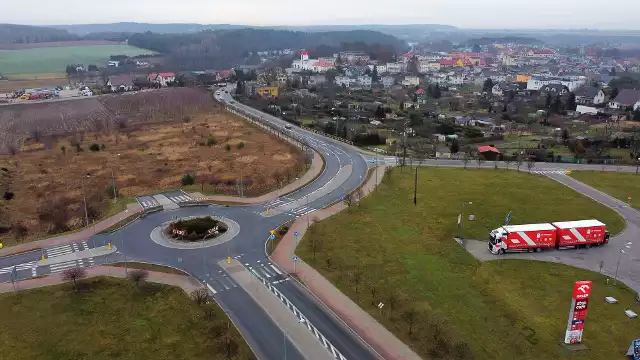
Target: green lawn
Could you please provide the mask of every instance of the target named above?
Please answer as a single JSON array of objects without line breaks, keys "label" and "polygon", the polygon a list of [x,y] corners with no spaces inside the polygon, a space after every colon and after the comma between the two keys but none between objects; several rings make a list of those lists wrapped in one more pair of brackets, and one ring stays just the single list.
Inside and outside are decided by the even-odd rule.
[{"label": "green lawn", "polygon": [[577,180],[606,193],[620,200],[627,202],[630,195],[632,198],[631,204],[635,209],[640,209],[640,176],[634,173],[612,172],[586,171],[572,171],[571,176]]},{"label": "green lawn", "polygon": [[90,64],[103,65],[108,61],[110,55],[121,55],[134,56],[153,53],[152,51],[138,48],[127,45],[90,45],[86,46],[48,47],[28,49],[12,50],[0,50],[0,68],[2,73],[6,75],[17,74],[50,73],[57,73],[65,71],[66,65],[71,64],[81,64],[86,67]]},{"label": "green lawn", "polygon": [[[594,280],[595,286],[587,320],[584,340],[589,350],[574,354],[575,358],[600,359],[617,359],[640,331],[640,323],[627,321],[622,310],[628,306],[639,312],[632,291],[605,285],[605,278],[595,273],[561,265],[515,260],[480,263],[453,241],[452,237],[459,232],[455,221],[463,202],[473,202],[464,213],[476,215],[476,221],[465,222],[464,235],[469,238],[486,239],[489,231],[501,224],[509,210],[513,211],[512,224],[596,218],[608,224],[613,233],[620,232],[625,223],[615,212],[547,178],[513,171],[439,168],[424,168],[419,170],[418,205],[413,205],[413,170],[395,168],[374,195],[365,198],[361,204],[312,226],[296,252],[426,359],[566,359],[572,357],[561,344],[567,320],[573,281]],[[606,295],[617,297],[620,305],[605,305],[602,298]],[[382,313],[375,305],[385,303]],[[409,326],[413,321],[414,325],[410,337]]]},{"label": "green lawn", "polygon": [[[88,290],[74,292],[69,284],[0,295],[0,358],[16,360],[109,359],[190,359],[226,359],[227,336],[236,353],[231,359],[255,359],[246,343],[232,325],[228,331],[228,319],[221,309],[209,303],[200,308],[179,288],[144,283],[138,291],[129,281],[107,278],[96,278],[83,281]],[[211,306],[212,312],[204,311]]]}]

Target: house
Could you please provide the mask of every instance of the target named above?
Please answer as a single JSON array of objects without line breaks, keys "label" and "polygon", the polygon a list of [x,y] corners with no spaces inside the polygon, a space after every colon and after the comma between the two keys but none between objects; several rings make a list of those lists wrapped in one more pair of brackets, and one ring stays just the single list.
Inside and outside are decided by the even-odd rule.
[{"label": "house", "polygon": [[500,158],[501,152],[496,148],[492,146],[481,146],[477,148],[478,153],[482,155],[487,160],[496,160]]},{"label": "house", "polygon": [[451,67],[456,66],[456,60],[450,59],[444,59],[444,58],[439,60],[439,64],[441,68],[447,67]]},{"label": "house", "polygon": [[233,74],[233,70],[221,70],[216,73],[216,81],[220,81],[230,79]]},{"label": "house", "polygon": [[173,82],[176,80],[176,76],[174,73],[170,72],[165,72],[167,73],[158,73],[148,74],[147,79],[151,82],[159,84],[164,87],[168,86],[168,84]]},{"label": "house", "polygon": [[327,81],[327,79],[325,75],[311,75],[309,78],[308,82],[309,86],[317,86],[325,84]]},{"label": "house", "polygon": [[355,80],[350,78],[351,77],[343,76],[336,76],[335,80],[334,80],[336,85],[338,86],[347,87],[347,88],[350,87],[354,82],[355,84]]},{"label": "house", "polygon": [[381,81],[384,87],[387,88],[392,86],[395,84],[395,80],[394,77],[390,76],[385,76],[381,78]]},{"label": "house", "polygon": [[505,96],[509,94],[510,93],[514,93],[518,91],[519,89],[518,85],[513,83],[501,82],[502,83],[495,84],[492,89],[492,94],[496,96]]},{"label": "house", "polygon": [[119,61],[108,61],[108,67],[119,67],[120,63]]},{"label": "house", "polygon": [[133,81],[133,77],[126,75],[121,75],[117,76],[112,76],[108,77],[107,81],[104,86],[112,92],[123,91],[128,91],[132,90],[134,86]]},{"label": "house", "polygon": [[413,87],[420,85],[420,81],[419,77],[415,76],[405,76],[404,80],[402,81],[402,85],[408,87],[414,86]]},{"label": "house", "polygon": [[552,95],[559,95],[557,96],[563,95],[569,92],[569,90],[566,85],[556,84],[550,84],[548,85],[544,85],[540,90],[541,93],[548,93]]},{"label": "house", "polygon": [[580,115],[583,114],[597,115],[599,111],[598,110],[597,108],[583,105],[577,105],[575,112]]},{"label": "house", "polygon": [[602,89],[595,87],[586,86],[577,89],[574,93],[577,104],[588,105],[597,105],[601,104],[605,102],[605,95]]},{"label": "house", "polygon": [[610,101],[609,106],[610,108],[615,109],[625,110],[628,108],[633,108],[633,110],[637,110],[640,106],[640,90],[632,89],[622,89],[619,93],[614,100]]},{"label": "house", "polygon": [[259,96],[264,98],[265,97],[269,97],[273,98],[278,97],[279,91],[278,87],[259,87],[255,89],[255,93]]},{"label": "house", "polygon": [[357,77],[357,84],[361,87],[366,89],[370,89],[372,85],[372,79],[370,76],[366,75],[362,75]]}]

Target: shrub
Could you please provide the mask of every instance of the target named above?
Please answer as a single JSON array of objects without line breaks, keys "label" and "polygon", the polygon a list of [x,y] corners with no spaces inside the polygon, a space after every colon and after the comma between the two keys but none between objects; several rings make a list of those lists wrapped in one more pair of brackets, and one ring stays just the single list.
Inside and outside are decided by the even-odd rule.
[{"label": "shrub", "polygon": [[186,174],[181,178],[181,182],[182,186],[187,186],[195,184],[195,176],[191,174]]},{"label": "shrub", "polygon": [[113,186],[113,183],[111,186],[110,184],[106,191],[108,197],[112,199],[117,196],[119,196],[119,190],[118,188]]},{"label": "shrub", "polygon": [[245,144],[244,142],[241,142],[237,144],[237,149],[240,150],[243,148],[244,148]]},{"label": "shrub", "polygon": [[96,152],[100,151],[100,146],[98,144],[94,143],[92,144],[91,144],[89,148],[92,152]]},{"label": "shrub", "polygon": [[9,191],[5,191],[3,198],[8,201],[13,199],[15,195],[14,194],[13,192]]},{"label": "shrub", "polygon": [[191,121],[191,117],[187,115],[185,115],[182,119],[184,123],[189,123]]},{"label": "shrub", "polygon": [[231,145],[230,144],[226,144],[225,149],[228,153],[231,149]]},{"label": "shrub", "polygon": [[208,147],[210,147],[216,145],[216,139],[212,136],[211,136],[207,139],[207,143],[206,143]]}]

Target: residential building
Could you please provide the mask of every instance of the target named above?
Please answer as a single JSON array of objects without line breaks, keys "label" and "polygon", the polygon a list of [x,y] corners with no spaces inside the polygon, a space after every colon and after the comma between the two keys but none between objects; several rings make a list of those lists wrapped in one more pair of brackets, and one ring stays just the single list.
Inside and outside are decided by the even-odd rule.
[{"label": "residential building", "polygon": [[391,76],[385,76],[381,78],[381,81],[384,87],[387,88],[393,86],[395,83],[395,78]]},{"label": "residential building", "polygon": [[351,87],[352,84],[355,83],[354,79],[352,79],[346,76],[336,76],[335,81],[335,83],[337,86],[348,87],[346,88]]},{"label": "residential building", "polygon": [[265,97],[269,97],[273,98],[278,97],[279,92],[279,88],[277,87],[258,87],[255,89],[255,93],[259,96],[264,98]]},{"label": "residential building", "polygon": [[119,61],[108,61],[108,67],[119,67],[120,63]]},{"label": "residential building", "polygon": [[317,86],[325,84],[327,81],[327,79],[325,75],[311,75],[309,78],[308,82],[309,86]]},{"label": "residential building", "polygon": [[402,85],[408,87],[413,86],[417,86],[420,84],[420,80],[419,77],[415,76],[405,76],[404,80],[402,81]]},{"label": "residential building", "polygon": [[542,49],[544,50],[531,50],[526,53],[525,56],[530,57],[534,57],[549,58],[554,56],[554,52],[552,50],[546,49]]},{"label": "residential building", "polygon": [[636,110],[640,107],[640,90],[632,89],[622,89],[619,93],[609,104],[609,108],[616,109],[625,110],[629,108]]},{"label": "residential building", "polygon": [[360,75],[362,76],[358,76],[357,81],[358,86],[359,86],[363,88],[371,88],[372,84],[372,79],[370,76],[366,75]]},{"label": "residential building", "polygon": [[596,87],[591,87],[586,86],[578,88],[574,93],[577,104],[588,105],[597,105],[601,104],[605,102],[605,95],[603,90]]},{"label": "residential building", "polygon": [[430,62],[428,61],[419,61],[418,65],[418,69],[420,73],[424,74],[430,71],[431,71]]},{"label": "residential building", "polygon": [[333,63],[326,61],[318,59],[310,59],[308,52],[304,51],[300,55],[300,59],[294,60],[292,63],[292,68],[299,71],[301,70],[305,71],[320,72],[322,73],[334,68],[335,60]]},{"label": "residential building", "polygon": [[338,54],[334,54],[334,58],[338,58],[338,56],[342,59],[343,63],[345,61],[350,63],[361,62],[367,62],[370,60],[370,56],[362,52],[352,51],[344,51],[346,52],[341,52]]},{"label": "residential building", "polygon": [[558,77],[537,77],[533,76],[527,83],[527,90],[540,90],[543,86],[551,84],[558,84],[566,86],[570,92],[585,84],[585,80],[571,80],[566,78]]},{"label": "residential building", "polygon": [[176,76],[174,73],[170,72],[165,72],[167,73],[153,73],[148,75],[147,78],[150,82],[159,84],[164,87],[168,86],[168,84],[173,82],[176,80]]},{"label": "residential building", "polygon": [[397,62],[395,63],[387,63],[386,66],[386,72],[392,74],[398,74],[403,72],[406,71],[406,64],[405,64],[401,62]]},{"label": "residential building", "polygon": [[540,92],[544,93],[548,93],[552,95],[556,95],[560,96],[568,93],[569,89],[565,85],[559,84],[547,84],[549,85],[544,85],[540,90]]},{"label": "residential building", "polygon": [[377,70],[378,74],[382,74],[387,73],[387,68],[386,64],[377,64],[379,65],[375,65],[375,67]]},{"label": "residential building", "polygon": [[134,86],[133,81],[133,77],[126,75],[121,75],[117,76],[112,76],[108,77],[107,81],[104,86],[112,92],[123,91],[128,91],[132,90]]},{"label": "residential building", "polygon": [[517,84],[510,83],[504,82],[500,82],[502,83],[495,84],[492,89],[492,94],[498,96],[507,96],[510,92],[513,93],[517,92],[519,88]]}]

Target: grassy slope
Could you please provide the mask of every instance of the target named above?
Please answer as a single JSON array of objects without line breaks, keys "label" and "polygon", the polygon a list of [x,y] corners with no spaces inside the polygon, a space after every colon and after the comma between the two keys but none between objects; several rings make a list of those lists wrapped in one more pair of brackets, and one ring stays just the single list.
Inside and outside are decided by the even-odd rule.
[{"label": "grassy slope", "polygon": [[[127,281],[105,278],[85,280],[91,290],[74,293],[68,284],[40,289],[24,291],[18,294],[0,294],[0,346],[3,359],[53,359],[226,359],[225,347],[226,341],[223,336],[227,329],[227,316],[216,306],[212,319],[207,320],[203,312],[178,288],[147,283],[139,292]],[[231,326],[230,336],[239,347],[238,356],[232,359],[253,359],[248,347],[238,332]]]},{"label": "grassy slope", "polygon": [[583,171],[574,171],[570,174],[575,179],[595,188],[623,201],[627,202],[630,195],[632,198],[631,204],[635,209],[640,209],[640,176],[633,173],[611,172]]},{"label": "grassy slope", "polygon": [[0,68],[5,75],[16,74],[41,73],[53,73],[64,72],[67,64],[82,64],[87,67],[90,64],[100,64],[104,63],[108,60],[110,55],[124,55],[133,56],[154,53],[151,51],[142,49],[127,45],[91,45],[89,46],[47,47],[30,49],[12,50],[0,50]]},{"label": "grassy slope", "polygon": [[[509,210],[514,210],[513,223],[597,218],[607,223],[614,233],[623,229],[623,221],[612,211],[547,178],[535,175],[497,170],[431,168],[419,169],[418,207],[413,207],[413,176],[407,168],[403,174],[396,168],[375,195],[366,198],[361,205],[315,225],[303,239],[298,253],[353,299],[427,359],[437,358],[438,349],[449,348],[455,354],[450,358],[465,359],[465,349],[471,349],[477,359],[560,359],[568,356],[559,343],[564,335],[573,281],[590,279],[596,282],[585,334],[590,359],[612,359],[612,351],[619,351],[630,343],[634,335],[629,330],[640,331],[640,323],[625,321],[621,305],[604,305],[601,300],[605,293],[619,299],[625,306],[634,302],[632,292],[618,288],[605,288],[603,277],[593,273],[560,265],[513,260],[479,263],[451,239],[457,233],[456,218],[462,202],[474,202],[465,212],[476,214],[477,221],[465,223],[465,237],[484,239],[489,230],[500,224]],[[408,315],[410,308],[417,312],[413,336],[408,335]],[[320,244],[315,260],[310,245],[314,241]],[[382,315],[376,306],[380,302],[386,303]],[[446,335],[433,337],[441,327]]]}]

